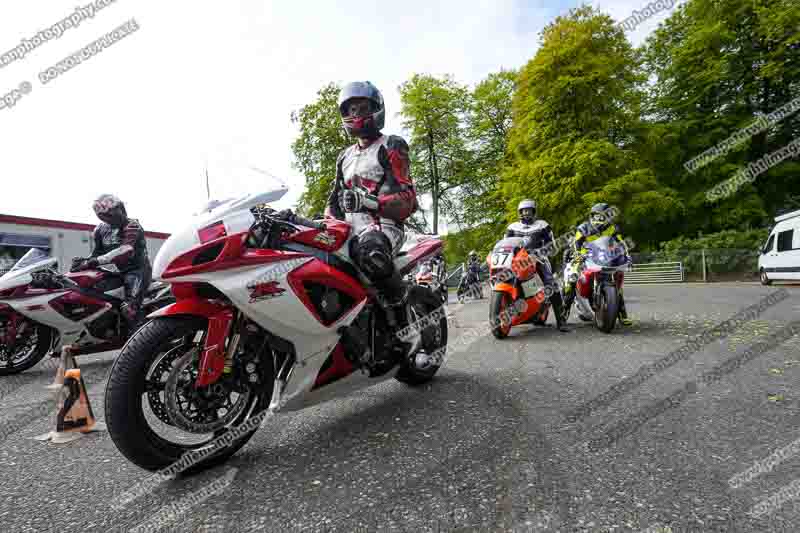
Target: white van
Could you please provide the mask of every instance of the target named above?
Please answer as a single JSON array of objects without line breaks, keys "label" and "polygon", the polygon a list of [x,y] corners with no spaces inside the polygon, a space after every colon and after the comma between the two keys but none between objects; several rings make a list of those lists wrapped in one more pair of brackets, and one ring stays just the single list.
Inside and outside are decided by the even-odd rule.
[{"label": "white van", "polygon": [[768,285],[774,280],[800,280],[800,209],[775,218],[775,224],[762,250],[758,261],[761,284]]}]

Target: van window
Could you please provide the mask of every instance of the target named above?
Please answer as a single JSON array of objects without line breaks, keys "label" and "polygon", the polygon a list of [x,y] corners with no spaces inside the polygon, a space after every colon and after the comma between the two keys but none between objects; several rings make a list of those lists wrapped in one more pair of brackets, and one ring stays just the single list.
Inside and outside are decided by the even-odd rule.
[{"label": "van window", "polygon": [[775,234],[771,234],[767,242],[762,250],[762,253],[765,254],[773,250]]},{"label": "van window", "polygon": [[793,230],[788,230],[779,233],[778,236],[777,251],[780,252],[785,251],[792,250]]}]

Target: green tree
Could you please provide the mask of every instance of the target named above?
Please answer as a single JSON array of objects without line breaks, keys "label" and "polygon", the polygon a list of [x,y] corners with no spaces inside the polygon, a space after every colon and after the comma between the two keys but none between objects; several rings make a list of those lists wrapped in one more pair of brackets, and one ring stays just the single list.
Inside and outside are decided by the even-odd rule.
[{"label": "green tree", "polygon": [[459,193],[461,199],[463,219],[469,225],[488,223],[498,228],[504,223],[505,200],[499,190],[499,176],[505,161],[508,133],[512,124],[512,101],[518,72],[511,70],[502,70],[486,77],[472,91],[466,118],[466,133],[469,144],[472,161],[469,166],[473,173],[465,179]]},{"label": "green tree", "polygon": [[432,231],[437,234],[440,211],[447,215],[451,220],[460,221],[459,203],[456,191],[470,174],[469,165],[471,160],[463,130],[464,115],[468,106],[468,89],[455,82],[450,75],[440,78],[424,74],[415,74],[399,87],[402,106],[401,115],[404,119],[403,125],[410,133],[409,144],[411,152],[411,172],[418,194],[430,192],[432,199]]},{"label": "green tree", "polygon": [[517,203],[524,198],[533,198],[539,203],[541,216],[549,220],[557,233],[569,230],[587,215],[588,208],[596,201],[610,201],[624,213],[621,221],[635,241],[654,245],[665,236],[669,236],[667,223],[682,212],[682,204],[676,191],[660,183],[654,173],[639,156],[637,150],[643,95],[641,89],[646,77],[641,67],[641,56],[628,42],[624,33],[611,18],[588,6],[582,6],[557,19],[542,31],[542,45],[533,59],[521,70],[512,104],[513,122],[508,138],[508,164],[502,174],[501,181],[508,219],[515,220]]},{"label": "green tree", "polygon": [[687,209],[687,217],[674,227],[677,234],[695,235],[699,231],[710,232],[730,228],[746,228],[766,223],[778,207],[790,206],[800,193],[800,162],[787,160],[758,177],[754,183],[745,185],[729,198],[710,204],[705,200],[705,191],[729,178],[746,165],[783,146],[800,135],[800,116],[798,112],[737,146],[723,156],[691,173],[682,165],[752,123],[759,117],[772,112],[800,95],[800,8],[796,0],[689,0],[659,27],[646,43],[646,65],[654,77],[648,114],[653,123],[648,138],[648,157],[660,181],[679,190]]},{"label": "green tree", "polygon": [[340,87],[334,83],[329,83],[317,92],[317,100],[290,114],[292,122],[299,125],[299,134],[291,146],[295,159],[293,166],[305,175],[306,181],[306,189],[301,196],[298,203],[298,210],[310,216],[324,211],[336,172],[336,161],[340,152],[353,142],[343,130],[337,104]]}]

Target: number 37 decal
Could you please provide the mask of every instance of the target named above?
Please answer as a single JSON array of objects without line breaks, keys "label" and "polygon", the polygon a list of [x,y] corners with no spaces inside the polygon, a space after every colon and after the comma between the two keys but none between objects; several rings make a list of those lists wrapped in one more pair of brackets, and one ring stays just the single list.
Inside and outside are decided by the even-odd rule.
[{"label": "number 37 decal", "polygon": [[491,262],[493,267],[503,267],[510,266],[513,254],[509,253],[493,253],[491,257]]}]

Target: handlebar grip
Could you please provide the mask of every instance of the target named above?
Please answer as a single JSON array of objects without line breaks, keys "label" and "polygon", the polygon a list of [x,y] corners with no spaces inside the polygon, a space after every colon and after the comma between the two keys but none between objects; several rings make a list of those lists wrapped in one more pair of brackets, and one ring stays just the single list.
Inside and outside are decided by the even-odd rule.
[{"label": "handlebar grip", "polygon": [[319,230],[323,230],[323,231],[327,229],[326,224],[322,223],[315,222],[298,215],[294,215],[292,218],[292,222],[296,224],[312,228]]}]

